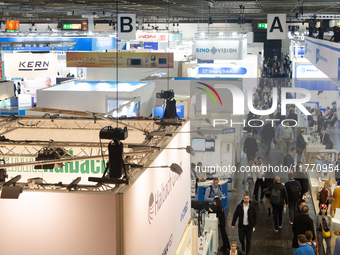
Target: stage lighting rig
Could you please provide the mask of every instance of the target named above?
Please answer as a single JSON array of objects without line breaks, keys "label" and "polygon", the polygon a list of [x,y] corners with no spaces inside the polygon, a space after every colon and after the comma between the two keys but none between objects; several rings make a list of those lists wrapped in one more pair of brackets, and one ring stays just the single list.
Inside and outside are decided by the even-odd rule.
[{"label": "stage lighting rig", "polygon": [[[61,148],[44,148],[38,152],[38,157],[36,157],[36,161],[42,161],[59,159],[67,153]],[[62,163],[59,163],[55,164],[54,163],[50,164],[35,165],[34,168],[35,169],[51,169],[64,167]]]},{"label": "stage lighting rig", "polygon": [[174,98],[174,94],[175,95],[173,90],[170,90],[166,91],[162,90],[160,93],[156,93],[156,97],[159,98],[166,99],[166,100]]},{"label": "stage lighting rig", "polygon": [[156,93],[156,97],[159,98],[165,99],[166,101],[166,106],[163,117],[167,119],[172,118],[170,119],[179,118],[176,111],[176,101],[174,98],[175,95],[173,90],[170,90],[166,91],[162,90],[160,93]]}]

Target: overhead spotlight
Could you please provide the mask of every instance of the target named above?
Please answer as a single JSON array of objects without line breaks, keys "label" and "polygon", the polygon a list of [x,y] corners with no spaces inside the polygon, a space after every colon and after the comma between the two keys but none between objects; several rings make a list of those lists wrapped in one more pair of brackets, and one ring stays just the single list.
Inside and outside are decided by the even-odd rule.
[{"label": "overhead spotlight", "polygon": [[[2,188],[1,197],[3,199],[18,199],[19,195],[22,193],[23,189],[22,187],[16,186],[14,185],[18,182],[17,181],[21,179],[21,175],[17,175],[17,176],[8,181],[4,183]],[[11,186],[12,185],[14,186]]]},{"label": "overhead spotlight", "polygon": [[182,166],[177,165],[179,164],[173,163],[169,166],[168,165],[160,166],[151,166],[147,168],[170,168],[171,171],[177,173],[179,175],[181,175],[183,171],[181,167]]}]

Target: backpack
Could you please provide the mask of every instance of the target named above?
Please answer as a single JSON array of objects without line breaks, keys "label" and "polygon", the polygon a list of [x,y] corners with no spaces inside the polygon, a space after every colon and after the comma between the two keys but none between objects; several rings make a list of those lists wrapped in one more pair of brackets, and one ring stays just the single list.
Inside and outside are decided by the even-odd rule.
[{"label": "backpack", "polygon": [[322,204],[326,204],[328,197],[328,190],[324,188],[320,191],[320,203]]},{"label": "backpack", "polygon": [[[210,185],[210,190],[209,197],[210,197],[213,190],[213,185]],[[222,194],[222,190],[221,185],[218,185],[219,188]],[[203,195],[205,196],[205,193],[207,189],[208,188],[204,189]]]},{"label": "backpack", "polygon": [[271,204],[280,205],[281,203],[281,191],[277,189],[275,189],[275,188],[271,190],[270,201]]},{"label": "backpack", "polygon": [[306,244],[312,247],[315,253],[315,255],[317,254],[317,248],[314,242],[312,241],[307,241],[307,243]]},{"label": "backpack", "polygon": [[289,187],[290,198],[291,198],[293,202],[297,202],[299,200],[300,196],[300,189],[296,183],[296,180],[293,185],[292,183]]}]

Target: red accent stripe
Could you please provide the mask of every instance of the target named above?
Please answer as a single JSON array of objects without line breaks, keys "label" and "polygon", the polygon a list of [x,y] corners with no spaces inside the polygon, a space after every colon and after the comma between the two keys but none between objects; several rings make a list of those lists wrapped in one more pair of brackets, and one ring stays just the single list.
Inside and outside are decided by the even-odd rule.
[{"label": "red accent stripe", "polygon": [[215,89],[211,86],[207,84],[200,82],[198,82],[198,83],[207,87],[213,91],[216,95],[218,98],[220,102],[221,106],[223,106],[222,103],[221,99],[219,95]]}]

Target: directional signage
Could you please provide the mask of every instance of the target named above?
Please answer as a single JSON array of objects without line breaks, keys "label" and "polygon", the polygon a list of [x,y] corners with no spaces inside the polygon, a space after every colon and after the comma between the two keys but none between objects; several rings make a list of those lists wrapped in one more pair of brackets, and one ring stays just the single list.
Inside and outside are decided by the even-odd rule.
[{"label": "directional signage", "polygon": [[286,39],[287,32],[286,27],[286,14],[268,14],[267,17],[267,39],[270,40]]}]

